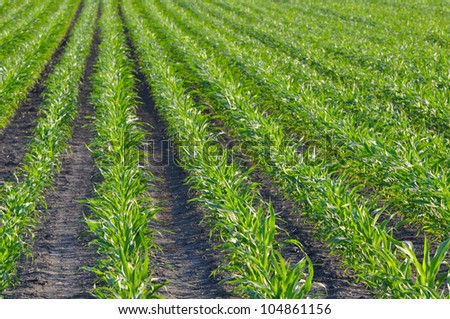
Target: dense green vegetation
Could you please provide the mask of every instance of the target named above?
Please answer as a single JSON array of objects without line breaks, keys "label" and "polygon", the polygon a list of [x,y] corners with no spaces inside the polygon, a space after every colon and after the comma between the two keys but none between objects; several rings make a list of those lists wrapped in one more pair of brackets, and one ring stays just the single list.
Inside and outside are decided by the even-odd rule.
[{"label": "dense green vegetation", "polygon": [[[169,55],[190,87],[195,87],[193,93],[208,104],[258,165],[275,179],[283,190],[302,205],[310,218],[316,223],[324,239],[328,241],[332,248],[341,253],[346,263],[374,292],[383,296],[402,297],[441,297],[446,288],[442,280],[424,282],[417,278],[417,256],[408,245],[395,239],[392,234],[396,226],[388,227],[389,219],[380,220],[381,214],[387,209],[393,210],[388,204],[379,207],[379,194],[370,199],[363,179],[359,179],[347,166],[339,166],[324,152],[312,161],[299,154],[300,143],[286,133],[288,129],[305,132],[302,119],[294,117],[297,121],[287,126],[283,116],[278,115],[279,111],[265,108],[265,86],[270,85],[274,96],[279,98],[279,103],[271,105],[280,105],[285,99],[283,113],[289,110],[289,116],[306,113],[305,118],[313,119],[316,126],[310,128],[326,138],[329,131],[337,146],[332,151],[342,158],[348,160],[347,154],[339,154],[339,146],[345,141],[351,143],[353,153],[351,158],[355,158],[355,143],[350,139],[363,140],[360,145],[363,150],[368,145],[360,131],[351,132],[357,125],[354,118],[347,118],[346,122],[334,122],[338,115],[333,112],[335,106],[321,105],[322,99],[317,98],[315,102],[307,103],[301,99],[308,94],[306,90],[291,92],[296,84],[293,80],[289,89],[275,90],[279,86],[283,87],[293,71],[283,72],[281,63],[270,70],[278,70],[259,79],[251,73],[256,67],[246,69],[246,63],[270,68],[278,60],[266,49],[259,56],[253,51],[241,60],[234,59],[223,46],[234,41],[231,37],[226,39],[226,44],[217,43],[218,34],[209,34],[201,19],[187,13],[183,7],[164,1],[136,1],[136,5],[146,7],[146,17],[161,43],[167,48],[165,55]],[[440,239],[448,238],[448,224],[442,221],[448,218],[448,187],[442,187],[442,173],[436,179],[436,188],[441,200],[436,213],[430,208],[422,219],[430,215],[431,225],[425,229],[438,233]],[[438,153],[431,160],[440,160],[441,167],[434,165],[448,175],[448,159],[444,157],[445,144],[435,148]],[[425,200],[434,200],[433,196],[420,194],[423,201],[416,200],[415,208],[423,210]],[[448,249],[449,241],[445,240],[435,260],[440,260]],[[424,175],[427,180],[427,188],[418,188],[429,194],[434,175]],[[405,194],[409,180],[403,175],[403,179],[396,178]],[[388,158],[380,168],[389,169],[398,162]],[[326,119],[334,126],[323,127],[314,117]],[[438,277],[437,270],[430,266],[428,277]],[[393,206],[406,213],[411,213],[408,206]],[[244,52],[246,48],[240,44],[234,48],[238,52]],[[387,186],[378,185],[383,193],[392,183]],[[375,168],[368,166],[380,176],[385,176]],[[358,164],[368,167],[362,157]],[[375,155],[368,158],[379,164]],[[307,134],[300,137],[308,143]],[[406,171],[412,166],[407,162]],[[372,123],[369,128],[377,128]],[[444,137],[437,141],[446,141]],[[373,153],[382,153],[376,149]],[[415,150],[411,147],[406,152]]]},{"label": "dense green vegetation", "polygon": [[11,25],[16,27],[15,32],[8,33],[6,29],[0,41],[0,115],[0,131],[8,124],[10,117],[14,115],[16,109],[20,102],[24,100],[29,90],[36,82],[55,51],[67,32],[73,18],[80,3],[80,0],[66,0],[55,2],[50,1],[49,7],[41,6],[33,13],[32,7],[29,17],[26,12],[21,19],[26,20],[28,16],[30,21],[25,22],[21,25],[17,26],[15,21],[11,21]]},{"label": "dense green vegetation", "polygon": [[226,259],[221,266],[221,271],[228,271],[231,275],[229,282],[237,285],[236,290],[241,292],[246,296],[256,298],[303,298],[311,288],[313,273],[311,261],[306,257],[293,266],[278,253],[282,244],[301,246],[299,242],[291,239],[281,244],[274,239],[277,231],[275,213],[270,203],[265,203],[258,195],[257,184],[248,180],[249,170],[245,170],[236,162],[228,163],[228,152],[221,149],[217,133],[211,130],[210,118],[202,113],[202,108],[194,102],[187,92],[169,61],[163,58],[165,52],[158,45],[155,35],[149,31],[149,25],[142,21],[144,14],[135,11],[125,4],[124,9],[126,18],[133,33],[133,38],[138,46],[145,72],[149,79],[160,110],[168,124],[172,135],[180,147],[180,159],[183,166],[190,174],[189,183],[201,193],[198,199],[210,213],[207,217],[211,228],[211,234],[220,237],[221,243],[217,246],[225,253]]}]

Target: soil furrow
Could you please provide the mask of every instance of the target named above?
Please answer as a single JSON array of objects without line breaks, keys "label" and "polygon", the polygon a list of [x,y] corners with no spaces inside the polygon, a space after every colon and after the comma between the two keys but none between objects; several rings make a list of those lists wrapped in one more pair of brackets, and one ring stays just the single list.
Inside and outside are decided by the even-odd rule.
[{"label": "soil furrow", "polygon": [[53,73],[54,68],[58,64],[66,46],[71,32],[81,12],[83,5],[81,1],[74,18],[69,27],[68,31],[42,72],[38,80],[28,93],[25,101],[20,104],[6,128],[0,131],[0,184],[6,181],[10,181],[16,168],[20,165],[26,153],[27,147],[31,139],[37,121],[39,106],[43,101],[43,94],[45,90],[45,83],[49,75]]},{"label": "soil furrow", "polygon": [[83,214],[87,213],[87,208],[77,201],[85,199],[90,195],[92,188],[91,179],[94,173],[93,162],[91,154],[84,144],[89,142],[91,133],[88,127],[83,127],[87,122],[83,117],[91,114],[85,110],[80,113],[80,118],[75,127],[75,131],[71,145],[72,151],[64,156],[62,161],[63,169],[55,178],[54,189],[47,194],[46,199],[48,208],[35,234],[33,250],[33,261],[27,259],[19,272],[20,283],[13,292],[13,298],[84,298],[88,297],[87,291],[91,288],[95,277],[89,272],[80,270],[81,267],[94,265],[95,251],[87,247],[88,240],[83,234],[86,230],[83,220]]},{"label": "soil furrow", "polygon": [[[280,228],[287,232],[289,236],[282,232],[278,235],[278,240],[282,241],[289,238],[298,240],[302,245],[314,265],[314,274],[312,294],[316,293],[321,295],[325,298],[334,299],[348,299],[373,298],[372,294],[361,283],[354,283],[354,278],[349,270],[345,271],[344,267],[338,256],[332,255],[326,244],[314,237],[318,235],[313,226],[301,217],[299,209],[294,203],[287,199],[278,191],[276,186],[262,173],[255,169],[252,173],[253,179],[261,185],[261,194],[267,201],[271,201],[282,222],[279,223]],[[282,255],[293,262],[297,262],[302,257],[302,253],[294,246],[290,245],[286,245],[282,251]]]},{"label": "soil furrow", "polygon": [[188,201],[193,198],[187,185],[185,185],[186,172],[175,163],[173,145],[167,138],[164,124],[158,115],[142,74],[138,73],[137,77],[141,81],[138,85],[140,96],[144,103],[138,109],[138,116],[140,120],[148,125],[149,136],[148,134],[149,147],[145,147],[145,152],[150,169],[157,179],[150,189],[151,196],[155,199],[160,210],[157,215],[157,221],[153,222],[151,227],[156,229],[161,233],[156,242],[161,249],[156,255],[157,264],[154,275],[162,281],[169,280],[169,284],[160,292],[164,297],[181,299],[186,298],[227,298],[231,296],[224,286],[218,283],[218,279],[211,276],[211,272],[217,268],[218,264],[217,253],[213,248],[213,244],[208,239],[209,235],[208,231],[201,223],[203,215],[199,206]]},{"label": "soil furrow", "polygon": [[91,298],[89,292],[92,288],[95,280],[95,275],[82,267],[94,266],[97,256],[93,247],[87,246],[90,240],[84,220],[84,214],[90,214],[87,206],[79,202],[91,196],[95,170],[92,155],[86,146],[91,141],[93,134],[91,119],[94,110],[87,100],[92,87],[89,79],[97,54],[99,39],[97,33],[93,41],[91,54],[88,58],[82,84],[80,88],[80,106],[73,132],[73,137],[69,144],[70,151],[62,157],[62,170],[55,177],[53,189],[46,194],[47,207],[36,231],[32,250],[33,260],[22,260],[22,265],[19,269],[19,284],[5,295],[14,298]]},{"label": "soil furrow", "polygon": [[[354,278],[349,270],[345,271],[343,265],[338,256],[332,254],[326,244],[315,238],[318,234],[314,229],[313,225],[302,218],[298,207],[281,193],[276,185],[260,169],[256,168],[250,174],[252,180],[260,185],[260,193],[265,202],[271,201],[275,211],[281,219],[277,224],[283,230],[278,234],[276,239],[280,242],[289,239],[294,239],[299,241],[308,256],[311,260],[314,266],[314,272],[313,287],[311,291],[312,295],[317,294],[317,297],[321,297],[333,299],[373,298],[370,292],[360,283],[354,283]],[[210,124],[222,132],[221,137],[223,146],[228,149],[234,149],[234,159],[248,169],[254,166],[250,158],[245,154],[245,150],[241,150],[222,121],[217,118],[211,107],[206,110],[212,118]],[[293,263],[300,261],[304,254],[296,247],[292,245],[285,245],[281,252],[283,257]]]},{"label": "soil furrow", "polygon": [[[164,297],[178,299],[203,298],[207,299],[220,298],[231,298],[229,286],[218,283],[221,279],[210,275],[219,266],[220,253],[214,250],[214,245],[209,238],[209,233],[205,226],[201,223],[204,215],[199,205],[189,201],[195,196],[185,183],[187,174],[176,162],[173,140],[168,138],[165,124],[157,112],[152,95],[148,88],[144,74],[137,68],[135,74],[137,81],[137,90],[142,103],[137,110],[137,115],[140,121],[146,125],[147,133],[146,139],[147,143],[142,148],[144,155],[143,162],[156,178],[148,190],[160,209],[156,216],[157,220],[151,223],[150,227],[160,233],[155,243],[162,249],[155,252],[155,263],[154,276],[161,282],[169,282],[160,292]],[[127,44],[137,65],[139,60],[126,27]],[[119,12],[120,18],[124,21],[120,5]]]}]

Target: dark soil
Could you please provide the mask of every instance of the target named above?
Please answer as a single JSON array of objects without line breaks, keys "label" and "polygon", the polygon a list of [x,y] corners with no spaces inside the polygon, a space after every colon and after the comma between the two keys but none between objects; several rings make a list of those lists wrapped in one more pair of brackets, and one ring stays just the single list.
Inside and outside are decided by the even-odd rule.
[{"label": "dark soil", "polygon": [[15,115],[10,121],[9,125],[5,129],[0,135],[0,183],[7,181],[11,181],[14,172],[22,161],[26,153],[26,148],[30,141],[33,130],[36,124],[36,120],[38,111],[38,106],[42,101],[42,90],[39,82],[28,95],[28,100],[19,107]]},{"label": "dark soil", "polygon": [[34,244],[32,252],[34,260],[26,260],[19,271],[20,284],[11,292],[11,297],[16,298],[89,298],[88,291],[92,289],[95,276],[90,272],[80,269],[84,266],[94,266],[96,257],[94,249],[87,246],[89,239],[83,234],[87,229],[83,222],[83,214],[86,214],[88,209],[77,201],[86,199],[91,195],[92,187],[91,179],[94,173],[93,160],[89,151],[85,145],[91,139],[91,133],[89,127],[82,127],[89,122],[83,117],[90,114],[89,110],[82,110],[79,120],[75,127],[74,136],[71,144],[72,152],[64,156],[62,161],[63,169],[55,178],[54,189],[46,195],[48,207],[35,233]]},{"label": "dark soil", "polygon": [[[299,208],[277,191],[277,187],[263,174],[257,170],[252,172],[252,178],[261,185],[261,193],[264,199],[271,201],[282,222],[278,224],[280,228],[287,232],[289,236],[282,232],[278,236],[279,241],[289,238],[298,240],[313,263],[314,268],[313,287],[310,293],[320,295],[325,298],[336,299],[348,299],[373,298],[372,294],[361,284],[354,283],[354,279],[350,271],[346,271],[338,256],[331,254],[329,249],[322,241],[315,239],[316,233],[313,226],[301,217]],[[286,245],[282,252],[283,256],[296,263],[302,257],[302,253],[292,245]]]},{"label": "dark soil", "polygon": [[96,34],[91,51],[80,90],[80,108],[73,132],[73,137],[69,144],[70,151],[62,157],[62,171],[55,176],[54,188],[45,195],[48,209],[43,210],[44,214],[35,233],[34,243],[32,251],[33,260],[23,260],[18,272],[19,284],[4,295],[10,298],[89,298],[95,277],[93,273],[82,269],[83,266],[95,266],[97,256],[94,249],[88,246],[90,239],[86,234],[87,228],[83,222],[84,214],[88,214],[88,208],[78,201],[91,197],[92,191],[92,179],[95,172],[92,155],[86,146],[92,139],[92,127],[90,118],[93,114],[92,106],[88,102],[88,98],[91,87],[89,76],[92,72],[97,53],[99,39]]},{"label": "dark soil", "polygon": [[149,146],[145,149],[150,171],[155,175],[157,179],[150,188],[150,192],[157,204],[161,208],[157,215],[157,221],[153,222],[151,226],[159,231],[160,235],[155,243],[162,249],[156,252],[156,267],[153,274],[162,282],[167,281],[170,282],[160,292],[164,297],[181,299],[186,298],[229,298],[230,294],[223,285],[218,283],[219,279],[211,276],[212,271],[216,269],[220,258],[208,239],[209,235],[208,230],[200,224],[203,217],[201,209],[196,205],[188,201],[194,197],[185,183],[186,173],[182,168],[175,163],[173,145],[167,138],[165,125],[159,117],[150,94],[145,84],[143,75],[139,72],[136,76],[140,79],[139,90],[140,96],[144,103],[138,109],[137,113],[140,120],[148,125],[148,136]]},{"label": "dark soil", "polygon": [[[297,239],[301,242],[306,252],[313,262],[315,272],[313,294],[320,294],[327,298],[372,298],[372,295],[365,288],[362,284],[354,284],[354,279],[349,272],[345,272],[342,264],[337,256],[331,255],[329,250],[326,245],[318,240],[314,239],[314,234],[313,226],[301,220],[294,204],[277,192],[277,188],[262,173],[255,170],[252,174],[252,178],[257,182],[261,184],[261,194],[265,200],[271,200],[274,206],[275,210],[285,222],[279,226],[289,233],[289,238]],[[303,254],[297,249],[292,246],[287,246],[281,253],[287,258],[293,262],[299,261]],[[173,171],[180,170],[180,174],[184,175],[184,172],[171,161],[169,161],[169,166],[160,168],[156,166],[156,170],[160,169],[170,174],[177,174]],[[227,134],[222,134],[223,145],[229,148],[235,144],[232,138]],[[162,259],[163,263],[170,263],[178,260],[179,254],[173,255],[166,255],[168,259]],[[178,223],[180,228],[187,227],[191,229],[197,225],[183,225],[183,221],[172,221],[170,223]],[[220,128],[224,131],[220,121],[212,120],[213,125]],[[156,143],[154,152],[158,155],[161,150],[161,145]],[[163,245],[172,244],[165,233]],[[160,121],[150,123],[159,130],[161,125]],[[159,193],[164,187],[165,183],[157,183]],[[280,233],[279,240],[287,239],[284,233]],[[184,266],[186,261],[180,261],[180,267]],[[195,223],[200,221],[202,217],[198,217]],[[172,164],[176,168],[170,168]],[[215,267],[211,265],[211,271]],[[190,277],[187,273],[185,278]],[[183,297],[175,296],[178,299]],[[151,171],[156,171],[153,167]],[[180,177],[180,182],[184,179]],[[162,217],[164,222],[166,217]],[[177,248],[175,244],[173,248]]]}]

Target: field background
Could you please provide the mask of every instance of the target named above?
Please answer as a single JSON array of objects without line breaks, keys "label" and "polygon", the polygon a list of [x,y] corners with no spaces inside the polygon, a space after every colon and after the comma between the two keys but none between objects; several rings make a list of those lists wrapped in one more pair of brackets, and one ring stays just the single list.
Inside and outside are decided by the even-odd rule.
[{"label": "field background", "polygon": [[13,298],[449,298],[450,200],[450,1],[444,0],[265,1],[261,0],[61,0],[0,0],[0,297]]}]

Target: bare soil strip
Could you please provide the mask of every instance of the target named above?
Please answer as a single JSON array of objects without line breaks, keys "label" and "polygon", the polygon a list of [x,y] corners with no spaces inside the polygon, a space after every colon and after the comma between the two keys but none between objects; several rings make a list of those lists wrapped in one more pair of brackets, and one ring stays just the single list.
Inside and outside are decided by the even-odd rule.
[{"label": "bare soil strip", "polygon": [[[321,241],[314,238],[316,234],[313,225],[301,218],[298,208],[289,200],[284,198],[282,194],[278,192],[277,187],[263,174],[256,169],[252,174],[253,179],[261,185],[261,195],[267,200],[271,200],[276,211],[284,222],[278,225],[289,234],[289,238],[299,240],[314,265],[314,286],[311,293],[325,294],[323,298],[338,299],[348,299],[373,298],[370,292],[361,284],[354,283],[354,278],[350,271],[345,272],[342,264],[337,256],[331,254],[327,246]],[[283,256],[288,258],[295,262],[301,258],[301,252],[293,246],[289,244],[282,252]],[[278,237],[280,241],[288,238],[282,232]]]},{"label": "bare soil strip", "polygon": [[83,222],[84,220],[83,214],[88,214],[88,207],[77,201],[84,200],[91,196],[95,170],[91,153],[86,146],[91,141],[93,133],[91,119],[87,118],[93,115],[93,110],[88,101],[91,86],[89,79],[96,58],[99,39],[96,33],[94,40],[91,53],[88,59],[83,81],[80,91],[80,108],[73,132],[73,138],[70,144],[71,151],[63,156],[61,172],[55,176],[54,189],[47,194],[46,199],[49,208],[44,211],[45,215],[35,233],[34,244],[32,253],[34,260],[23,260],[23,264],[19,272],[19,283],[17,287],[7,293],[7,297],[16,298],[91,298],[89,292],[92,288],[96,276],[91,272],[81,268],[87,266],[94,266],[97,257],[94,247],[87,246],[90,240],[86,234],[87,228]]},{"label": "bare soil strip", "polygon": [[73,20],[70,25],[67,33],[53,54],[50,60],[42,72],[39,79],[27,95],[26,99],[17,109],[15,114],[11,119],[9,124],[4,130],[0,130],[0,184],[4,181],[10,181],[16,168],[20,165],[26,153],[26,148],[30,141],[32,134],[37,122],[38,110],[39,105],[43,102],[43,93],[45,89],[45,82],[50,74],[53,72],[55,66],[59,63],[61,56],[68,41],[71,32],[81,12],[83,5],[81,1]]},{"label": "bare soil strip", "polygon": [[223,285],[218,283],[219,279],[212,277],[210,273],[218,267],[217,253],[213,248],[213,244],[208,239],[209,235],[208,231],[204,226],[200,225],[203,215],[198,205],[187,202],[193,197],[185,183],[186,173],[182,168],[175,163],[173,146],[168,142],[164,123],[160,119],[154,106],[154,102],[145,84],[144,76],[139,72],[137,76],[140,81],[138,87],[140,96],[144,103],[138,109],[137,113],[140,120],[150,126],[148,138],[149,146],[146,150],[151,172],[158,178],[153,182],[155,186],[150,188],[150,193],[161,209],[157,215],[158,220],[150,225],[161,233],[156,243],[163,250],[156,252],[157,265],[154,276],[170,282],[161,292],[164,297],[180,299],[187,298],[229,298],[230,294]]}]

